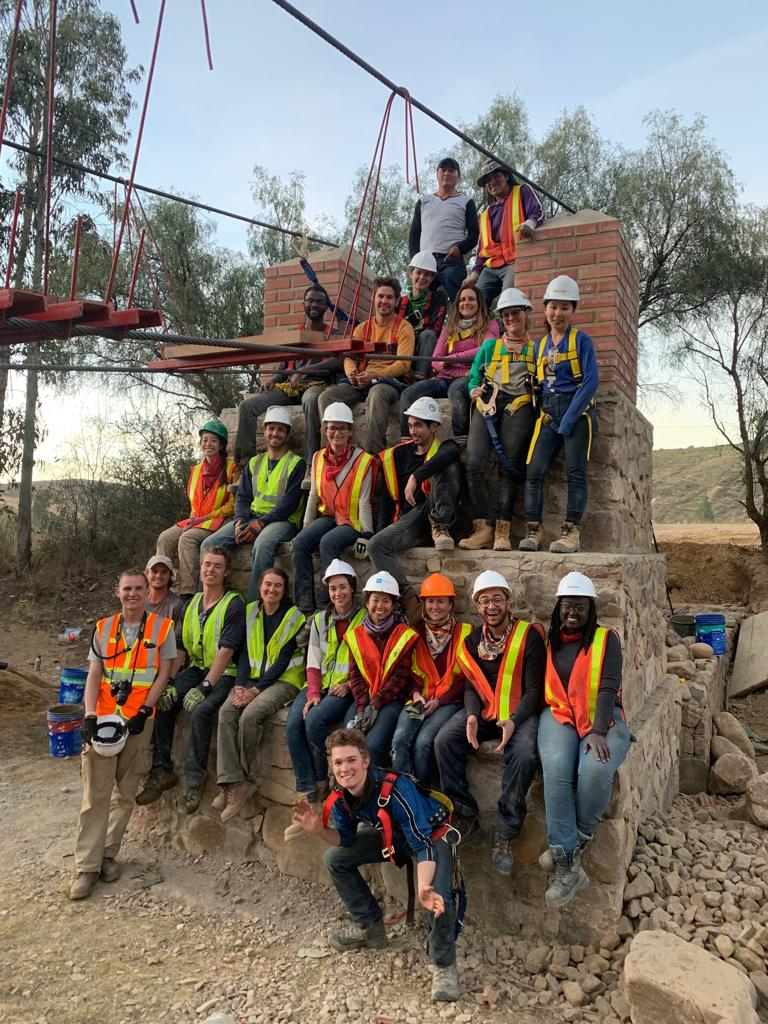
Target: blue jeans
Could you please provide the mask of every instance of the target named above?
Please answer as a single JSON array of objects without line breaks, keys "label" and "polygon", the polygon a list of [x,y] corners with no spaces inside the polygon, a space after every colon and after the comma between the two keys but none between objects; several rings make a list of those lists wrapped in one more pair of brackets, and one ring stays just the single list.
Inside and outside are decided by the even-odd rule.
[{"label": "blue jeans", "polygon": [[[544,486],[550,467],[560,449],[564,448],[567,488],[566,521],[579,525],[587,505],[587,456],[589,444],[589,426],[585,416],[580,416],[570,436],[566,437],[558,433],[559,424],[569,408],[573,395],[547,395],[542,402],[543,411],[551,418],[541,427],[527,471],[524,495],[525,516],[529,522],[541,522],[543,517],[544,497]],[[595,420],[592,416],[593,430]]]},{"label": "blue jeans", "polygon": [[[297,530],[296,526],[288,521],[268,523],[259,533],[253,543],[251,554],[251,572],[246,601],[252,602],[258,599],[258,582],[263,572],[273,567],[280,544],[291,540],[296,536]],[[228,550],[233,550],[238,546],[234,538],[235,524],[231,522],[226,524],[204,541],[201,547],[201,557],[211,546],[220,546]]]},{"label": "blue jeans", "polygon": [[626,757],[630,742],[630,731],[621,718],[617,707],[615,725],[610,728],[605,738],[611,754],[610,760],[606,763],[599,762],[592,751],[584,753],[584,741],[570,724],[559,722],[547,707],[539,717],[538,746],[543,769],[546,819],[549,846],[560,846],[567,853],[572,853],[579,845],[578,832],[591,837],[595,827],[602,817],[610,799],[614,775]]},{"label": "blue jeans", "polygon": [[438,707],[432,714],[423,719],[413,719],[404,708],[399,717],[392,743],[392,765],[394,770],[414,776],[422,785],[430,787],[435,767],[434,744],[438,733],[444,724],[460,710],[460,706],[455,703]]},{"label": "blue jeans", "polygon": [[441,377],[432,377],[415,383],[406,388],[401,397],[401,432],[403,438],[409,438],[408,418],[403,412],[420,397],[448,398],[451,404],[452,426],[454,437],[466,437],[469,429],[469,412],[468,375],[453,379]]},{"label": "blue jeans", "polygon": [[[380,709],[374,724],[366,735],[366,744],[372,764],[377,768],[387,769],[390,764],[392,741],[400,713],[403,707],[403,701],[394,701]],[[353,715],[350,715],[346,726],[351,728]]]},{"label": "blue jeans", "polygon": [[[489,471],[489,459],[495,449],[487,428],[485,419],[476,408],[472,413],[465,461],[467,481],[475,518],[493,522],[497,518],[510,521],[514,518],[515,500],[522,481],[514,477],[496,460],[496,471],[498,475],[498,517],[492,509],[488,481],[491,475]],[[510,461],[521,473],[525,473],[525,463],[535,423],[535,413],[531,404],[522,406],[509,415],[505,411],[510,399],[500,394],[497,399],[496,427],[503,449]]]},{"label": "blue jeans", "polygon": [[498,297],[502,290],[513,287],[515,279],[515,264],[494,268],[484,266],[475,285],[482,294],[490,315],[493,301]]},{"label": "blue jeans", "polygon": [[[295,601],[300,610],[307,615],[316,609],[314,582],[313,555],[315,551],[319,551],[321,577],[333,559],[342,557],[344,551],[355,543],[359,533],[350,525],[338,526],[334,518],[322,516],[305,526],[297,535],[292,544],[292,553]],[[327,604],[327,597],[323,591],[323,605]]]},{"label": "blue jeans", "polygon": [[462,284],[467,275],[466,265],[463,257],[447,263],[443,253],[435,254],[437,266],[437,274],[436,281],[443,286],[448,295],[449,301],[454,302]]},{"label": "blue jeans", "polygon": [[[323,860],[333,883],[353,922],[363,930],[381,921],[384,914],[358,869],[361,865],[382,863],[382,848],[379,831],[360,827],[351,846],[327,847]],[[450,966],[455,960],[454,922],[455,918],[452,896],[452,877],[453,865],[450,847],[442,838],[434,844],[436,868],[432,884],[434,890],[444,898],[445,912],[437,918],[429,912],[430,931],[428,943],[428,954],[432,963],[438,966]],[[401,833],[395,832],[395,847],[403,860],[410,853]]]},{"label": "blue jeans", "polygon": [[325,746],[325,740],[337,724],[341,726],[352,703],[351,695],[345,698],[336,697],[326,693],[318,705],[311,708],[305,718],[303,713],[307,700],[307,687],[299,692],[290,707],[286,724],[286,737],[296,779],[296,789],[298,793],[313,793],[316,784],[327,782],[328,768]]}]

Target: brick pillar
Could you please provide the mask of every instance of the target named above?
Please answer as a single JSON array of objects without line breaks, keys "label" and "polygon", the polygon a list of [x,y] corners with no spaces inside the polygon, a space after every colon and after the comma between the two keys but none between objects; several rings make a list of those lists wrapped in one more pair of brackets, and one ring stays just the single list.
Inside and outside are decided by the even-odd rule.
[{"label": "brick pillar", "polygon": [[634,404],[637,394],[639,273],[619,220],[586,208],[573,215],[559,215],[537,230],[534,240],[519,244],[515,284],[529,295],[534,305],[532,334],[535,338],[547,330],[541,302],[547,283],[557,274],[566,274],[578,281],[581,298],[575,321],[575,325],[583,329],[594,339],[601,377],[601,391],[618,390]]},{"label": "brick pillar", "polygon": [[[303,294],[310,283],[296,258],[266,269],[264,296],[264,331],[269,332],[275,328],[295,328],[303,322]],[[339,289],[349,250],[347,246],[319,250],[310,254],[309,261],[316,273],[320,282],[329,294],[333,302],[339,301],[341,307],[349,312],[360,279],[361,259],[357,252],[353,250],[343,288],[339,299]],[[369,317],[373,276],[366,267],[358,312],[358,320]]]}]

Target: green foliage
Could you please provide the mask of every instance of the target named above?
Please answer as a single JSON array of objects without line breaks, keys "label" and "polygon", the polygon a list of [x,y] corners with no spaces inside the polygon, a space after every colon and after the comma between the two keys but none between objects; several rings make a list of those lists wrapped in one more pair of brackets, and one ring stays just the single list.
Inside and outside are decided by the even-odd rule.
[{"label": "green foliage", "polygon": [[701,522],[714,522],[714,513],[709,498],[705,495],[697,507],[695,513],[695,520]]},{"label": "green foliage", "polygon": [[[408,239],[413,210],[417,197],[413,189],[406,185],[399,166],[390,166],[382,169],[376,201],[375,213],[368,252],[368,264],[375,273],[402,277],[409,261]],[[358,215],[369,171],[369,167],[360,167],[356,172],[345,206],[346,225],[343,239],[349,244]],[[370,187],[356,245],[357,250],[362,251],[368,227],[373,191]]]}]

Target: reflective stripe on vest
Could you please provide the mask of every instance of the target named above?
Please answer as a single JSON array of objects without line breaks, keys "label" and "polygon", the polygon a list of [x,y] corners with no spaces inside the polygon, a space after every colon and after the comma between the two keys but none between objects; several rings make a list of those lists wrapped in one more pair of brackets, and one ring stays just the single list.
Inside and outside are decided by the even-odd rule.
[{"label": "reflective stripe on vest", "polygon": [[336,483],[330,483],[336,492],[332,496],[327,489],[324,495],[323,488],[325,484],[324,472],[325,448],[318,451],[314,457],[314,479],[316,492],[318,496],[318,512],[322,515],[334,516],[337,507],[341,515],[349,520],[355,530],[361,533],[362,527],[360,517],[360,497],[364,480],[374,461],[374,457],[355,447],[349,462],[354,461],[340,486],[336,487]]},{"label": "reflective stripe on vest", "polygon": [[[209,610],[201,631],[199,609],[204,594],[198,593],[193,596],[184,614],[182,630],[182,643],[189,657],[189,666],[209,670],[219,650],[219,641],[227,608],[233,600],[241,600],[240,595],[234,591],[225,593],[213,608]],[[222,676],[230,677],[236,675],[236,665],[230,662]]]},{"label": "reflective stripe on vest", "polygon": [[[125,649],[125,639],[122,632],[118,632],[121,616],[117,614],[98,621],[95,631],[102,656],[102,675],[96,710],[98,715],[119,714],[126,718],[133,717],[144,703],[147,694],[158,674],[160,648],[173,628],[172,620],[160,617],[154,613],[147,613],[140,644],[138,633],[131,648]],[[111,693],[111,683],[127,678],[132,684],[132,691],[125,703],[119,707]]]},{"label": "reflective stripe on vest", "polygon": [[[347,682],[349,674],[350,652],[345,634],[339,641],[334,623],[327,621],[327,610],[322,610],[315,613],[313,621],[318,633],[320,645],[322,690],[327,690],[336,685]],[[360,608],[350,620],[346,630],[352,630],[362,623],[366,613],[365,608]]]},{"label": "reflective stripe on vest", "polygon": [[525,221],[520,186],[514,185],[504,204],[499,241],[492,238],[489,207],[483,210],[479,217],[480,241],[479,255],[487,267],[504,266],[514,263],[516,255],[516,239],[521,224]]},{"label": "reflective stripe on vest", "polygon": [[381,653],[376,643],[368,634],[362,625],[347,630],[345,637],[360,672],[368,685],[370,697],[375,696],[392,671],[401,656],[413,646],[419,638],[417,633],[410,627],[403,624],[395,624]]},{"label": "reflective stripe on vest", "polygon": [[[269,641],[265,645],[264,636],[264,614],[259,601],[248,603],[246,610],[246,639],[249,662],[252,670],[252,677],[256,678],[271,668],[277,660],[283,647],[297,634],[306,621],[303,613],[293,605],[286,612]],[[280,679],[300,689],[305,683],[304,652],[297,647]]]},{"label": "reflective stripe on vest", "polygon": [[[228,484],[234,482],[240,469],[234,459],[226,458],[226,482],[220,484],[204,493],[202,481],[202,463],[195,464],[192,468],[188,482],[187,490],[191,511],[191,517],[201,516],[211,512],[225,503],[228,494],[227,490]],[[210,528],[215,519],[222,518],[218,516],[211,518],[200,524],[198,528]],[[178,525],[182,525],[186,520],[182,520]]]},{"label": "reflective stripe on vest", "polygon": [[[554,717],[564,724],[569,724],[576,729],[580,737],[586,736],[592,728],[609,632],[616,632],[603,627],[597,627],[590,649],[586,651],[580,650],[576,657],[566,690],[553,664],[551,648],[548,648],[545,678],[545,697]],[[621,700],[620,688],[617,701]]]},{"label": "reflective stripe on vest", "polygon": [[500,361],[501,363],[501,382],[504,386],[509,384],[509,366],[511,362],[525,362],[529,373],[533,374],[535,368],[532,350],[533,346],[531,340],[527,339],[526,344],[520,354],[510,353],[506,348],[503,338],[498,338],[495,344],[491,359],[485,371],[485,375],[492,382]]},{"label": "reflective stripe on vest", "polygon": [[[284,454],[270,472],[267,452],[257,454],[250,461],[250,469],[253,486],[253,499],[250,509],[256,518],[273,512],[279,500],[284,496],[289,478],[301,460],[299,456],[289,451]],[[301,523],[304,502],[300,502],[297,508],[287,520],[297,526]]]},{"label": "reflective stripe on vest", "polygon": [[[416,444],[414,440],[406,440],[381,452],[379,456],[383,469],[383,475],[386,488],[395,505],[394,523],[400,517],[401,503],[395,460],[395,450],[404,446]],[[441,441],[435,437],[425,456],[425,462],[434,457],[441,445]],[[429,479],[421,483],[422,491],[426,497],[431,490]]]},{"label": "reflective stripe on vest", "polygon": [[457,651],[459,646],[472,631],[472,627],[469,623],[457,622],[454,627],[447,658],[447,667],[442,677],[438,676],[434,660],[425,643],[416,644],[412,654],[412,674],[422,682],[422,693],[427,700],[439,699],[450,690],[457,678],[464,672],[457,660]]},{"label": "reflective stripe on vest", "polygon": [[578,331],[574,326],[568,330],[566,352],[556,351],[554,344],[550,348],[551,356],[546,354],[548,334],[539,340],[536,361],[536,379],[539,384],[544,381],[547,363],[558,364],[564,362],[569,362],[572,375],[576,382],[581,382],[583,376],[578,356],[576,342]]},{"label": "reflective stripe on vest", "polygon": [[457,658],[465,675],[477,691],[483,702],[483,718],[504,720],[510,718],[522,697],[522,675],[526,640],[529,629],[536,629],[543,638],[543,627],[538,623],[531,623],[517,619],[508,638],[504,655],[499,668],[495,689],[491,687],[480,666],[467,649],[465,639],[458,647]]}]

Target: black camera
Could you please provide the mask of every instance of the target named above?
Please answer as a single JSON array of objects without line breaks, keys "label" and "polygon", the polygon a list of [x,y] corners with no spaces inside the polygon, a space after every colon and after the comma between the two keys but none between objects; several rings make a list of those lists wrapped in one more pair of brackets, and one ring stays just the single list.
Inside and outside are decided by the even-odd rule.
[{"label": "black camera", "polygon": [[132,690],[132,685],[128,679],[124,678],[116,681],[112,681],[110,688],[111,695],[115,698],[118,706],[124,705],[128,699]]}]

